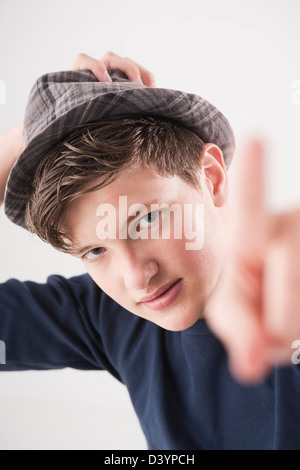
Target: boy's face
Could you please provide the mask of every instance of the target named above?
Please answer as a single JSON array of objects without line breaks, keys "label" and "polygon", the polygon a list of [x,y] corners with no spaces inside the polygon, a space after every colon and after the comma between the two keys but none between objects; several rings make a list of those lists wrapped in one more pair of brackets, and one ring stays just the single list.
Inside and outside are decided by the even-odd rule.
[{"label": "boy's face", "polygon": [[[226,199],[224,195],[224,204],[217,203],[214,191],[216,181],[211,172],[201,171],[201,191],[197,190],[177,176],[164,178],[158,175],[153,170],[140,167],[126,171],[112,183],[101,189],[84,195],[73,202],[68,211],[65,227],[76,242],[76,250],[85,249],[80,255],[90,275],[99,287],[108,295],[127,310],[168,330],[176,331],[188,328],[201,318],[205,305],[215,286],[222,266],[224,251],[224,231]],[[171,216],[170,231],[163,236],[160,228],[167,219],[170,207],[174,207],[178,218]],[[130,222],[126,222],[133,204],[146,205]],[[161,288],[165,291],[171,286],[169,290],[150,302],[140,302],[144,297],[152,295]],[[147,216],[153,203],[166,206],[165,211]],[[192,227],[197,230],[198,243],[193,243],[190,237]],[[120,232],[118,228],[124,225],[127,229],[130,223],[131,229],[130,235],[127,231]],[[108,238],[103,237],[104,227],[110,230]],[[116,221],[116,237],[112,228]],[[110,204],[108,213],[103,204]],[[187,249],[189,243],[196,249]],[[175,231],[175,225],[182,233]],[[223,172],[222,168],[215,171]],[[98,238],[102,235],[102,241]]]}]

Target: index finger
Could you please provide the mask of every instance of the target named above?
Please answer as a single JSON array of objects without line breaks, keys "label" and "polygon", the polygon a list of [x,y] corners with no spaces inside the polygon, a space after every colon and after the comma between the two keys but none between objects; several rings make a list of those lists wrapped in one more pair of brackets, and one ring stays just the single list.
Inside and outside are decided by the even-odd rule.
[{"label": "index finger", "polygon": [[104,82],[110,82],[112,81],[107,71],[107,69],[104,63],[84,53],[79,53],[76,57],[71,67],[71,70],[88,70],[92,71],[95,76],[99,81]]},{"label": "index finger", "polygon": [[110,51],[106,53],[100,60],[105,64],[107,68],[114,68],[118,69],[122,71],[127,75],[130,80],[135,81],[139,81],[143,83],[147,86],[155,87],[155,79],[153,74],[145,68],[136,62],[128,58],[124,58]]}]

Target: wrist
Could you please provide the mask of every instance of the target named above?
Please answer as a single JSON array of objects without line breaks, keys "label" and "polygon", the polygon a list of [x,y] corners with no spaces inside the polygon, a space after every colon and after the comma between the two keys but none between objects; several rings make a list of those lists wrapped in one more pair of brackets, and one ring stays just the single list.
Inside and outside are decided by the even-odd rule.
[{"label": "wrist", "polygon": [[22,135],[23,125],[22,123],[18,123],[0,136],[0,206],[2,205],[4,198],[4,194],[8,177],[11,170],[19,156],[22,152],[23,148],[23,144]]},{"label": "wrist", "polygon": [[24,123],[20,122],[9,129],[0,136],[0,158],[1,164],[6,165],[11,164],[13,165],[19,156],[22,152],[24,147],[23,144],[23,139],[22,135],[23,131],[23,124]]}]

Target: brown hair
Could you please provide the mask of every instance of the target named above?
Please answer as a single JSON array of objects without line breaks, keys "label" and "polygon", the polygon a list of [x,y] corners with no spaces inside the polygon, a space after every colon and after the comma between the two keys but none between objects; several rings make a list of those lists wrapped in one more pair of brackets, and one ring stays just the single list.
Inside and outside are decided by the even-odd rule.
[{"label": "brown hair", "polygon": [[[29,230],[37,235],[42,239],[61,251],[72,253],[72,237],[62,230],[62,223],[69,204],[84,194],[101,188],[116,180],[122,171],[140,165],[154,170],[161,176],[179,176],[187,183],[199,189],[199,171],[201,167],[201,156],[204,145],[201,139],[191,131],[178,123],[158,117],[131,115],[124,115],[105,118],[98,122],[83,126],[75,130],[62,142],[50,151],[43,159],[36,171],[34,178],[31,193],[26,208],[26,223]],[[99,183],[100,176],[105,178]]]}]

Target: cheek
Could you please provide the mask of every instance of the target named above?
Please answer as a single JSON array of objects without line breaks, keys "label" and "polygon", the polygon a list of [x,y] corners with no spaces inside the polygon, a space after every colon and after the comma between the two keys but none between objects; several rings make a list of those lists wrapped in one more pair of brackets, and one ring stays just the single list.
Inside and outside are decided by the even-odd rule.
[{"label": "cheek", "polygon": [[224,228],[218,216],[214,211],[207,208],[205,212],[204,223],[202,229],[201,240],[200,249],[191,250],[187,248],[187,244],[194,240],[188,240],[184,238],[181,240],[169,240],[164,250],[162,250],[163,256],[169,255],[169,259],[177,274],[185,276],[196,290],[201,285],[202,287],[206,286],[209,291],[214,286],[219,276],[221,268],[223,264],[224,256]]},{"label": "cheek", "polygon": [[225,247],[224,240],[225,242],[225,237],[224,228],[217,214],[208,210],[205,218],[204,235],[204,245],[202,250],[200,250],[199,255],[201,265],[203,272],[207,272],[210,282],[216,282],[218,278],[224,261]]},{"label": "cheek", "polygon": [[116,296],[120,291],[120,280],[119,276],[106,266],[105,268],[96,262],[94,263],[84,263],[85,266],[88,273],[93,280],[98,286],[104,292],[109,296],[115,300],[117,300]]},{"label": "cheek", "polygon": [[[177,271],[180,275],[180,272],[187,277],[197,279],[205,277],[211,277],[212,274],[219,269],[221,262],[221,254],[220,247],[217,239],[207,238],[204,242],[202,249],[192,250],[187,250],[186,248],[185,241],[172,241],[168,247],[170,256],[167,260],[171,261],[170,267]],[[168,250],[164,250],[164,259],[167,254]]]}]

